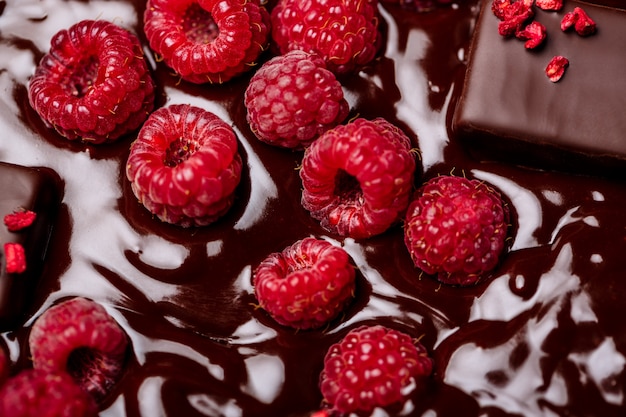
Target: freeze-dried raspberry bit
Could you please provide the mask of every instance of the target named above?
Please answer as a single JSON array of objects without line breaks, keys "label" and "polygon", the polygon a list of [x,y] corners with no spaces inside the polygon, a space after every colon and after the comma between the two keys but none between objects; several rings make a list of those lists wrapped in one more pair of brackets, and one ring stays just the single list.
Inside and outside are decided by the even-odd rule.
[{"label": "freeze-dried raspberry bit", "polygon": [[544,25],[536,21],[533,21],[515,34],[518,39],[526,40],[525,45],[525,49],[534,49],[538,47],[545,41],[547,34],[546,29]]},{"label": "freeze-dried raspberry bit", "polygon": [[0,389],[0,415],[4,417],[96,417],[98,413],[97,405],[91,396],[75,383],[69,375],[62,373],[51,373],[39,370],[28,369],[19,373],[7,381]]},{"label": "freeze-dried raspberry bit", "polygon": [[242,161],[238,151],[237,139],[233,129],[216,115],[198,107],[184,104],[178,104],[161,108],[151,114],[140,131],[136,141],[132,144],[126,168],[126,173],[135,195],[148,210],[163,221],[184,227],[208,225],[226,213],[233,204],[234,192],[241,179]]},{"label": "freeze-dried raspberry bit", "polygon": [[555,83],[559,81],[563,76],[566,70],[569,65],[569,61],[566,57],[560,56],[554,56],[548,64],[545,70],[546,74],[550,80]]},{"label": "freeze-dried raspberry bit", "polygon": [[322,327],[340,314],[346,305],[352,298],[355,287],[355,270],[346,251],[323,240],[312,238],[305,238],[279,252],[270,254],[254,271],[253,280],[256,295],[260,305],[266,311],[280,324],[299,329],[310,329]]},{"label": "freeze-dried raspberry bit", "polygon": [[104,21],[85,20],[57,33],[52,39],[50,51],[44,56],[30,81],[28,90],[30,104],[45,122],[67,138],[73,140],[79,139],[91,143],[101,143],[115,140],[139,127],[154,106],[154,84],[145,62],[142,49],[136,36],[112,23]]},{"label": "freeze-dried raspberry bit", "polygon": [[71,375],[78,385],[97,400],[101,400],[108,393],[119,378],[123,370],[128,342],[126,334],[117,323],[99,303],[83,298],[78,297],[53,306],[46,311],[34,322],[29,338],[29,345],[35,369],[51,373],[65,373]]},{"label": "freeze-dried raspberry bit", "polygon": [[21,230],[27,228],[32,225],[36,218],[36,213],[30,210],[17,210],[4,216],[3,220],[5,225],[10,232],[16,232]]},{"label": "freeze-dried raspberry bit", "polygon": [[27,266],[27,262],[24,248],[21,244],[17,243],[5,243],[3,247],[4,247],[4,255],[6,264],[5,267],[7,273],[12,274],[18,274],[22,273],[26,270]]},{"label": "freeze-dried raspberry bit", "polygon": [[149,0],[144,15],[144,30],[152,48],[182,79],[194,83],[222,83],[247,71],[255,65],[260,54],[267,48],[269,40],[270,22],[269,14],[258,0]]},{"label": "freeze-dried raspberry bit", "polygon": [[327,70],[324,61],[317,55],[295,50],[272,59],[264,64],[253,76],[245,93],[245,105],[247,109],[247,118],[251,129],[260,140],[273,145],[288,148],[305,148],[322,133],[343,121],[349,113],[349,105],[345,99],[341,85],[331,71]]},{"label": "freeze-dried raspberry bit", "polygon": [[347,73],[359,68],[373,60],[381,41],[376,0],[347,1],[343,0],[314,0],[310,1],[294,0],[280,0],[272,11],[272,37],[282,55],[291,50],[299,50],[318,53],[327,64],[327,68],[337,74]]},{"label": "freeze-dried raspberry bit", "polygon": [[378,325],[376,326],[363,326],[351,331],[339,342],[330,347],[324,359],[324,367],[320,377],[320,388],[325,400],[333,410],[343,414],[365,412],[369,413],[377,407],[386,407],[406,401],[432,372],[433,362],[423,345],[403,332]]},{"label": "freeze-dried raspberry bit", "polygon": [[319,137],[305,152],[300,173],[303,187],[302,196],[302,205],[327,230],[338,235],[356,238],[367,238],[384,232],[394,223],[400,219],[408,204],[416,165],[409,138],[398,128],[382,118],[371,120],[359,118],[346,125],[341,125],[329,130]]},{"label": "freeze-dried raspberry bit", "polygon": [[427,181],[417,192],[407,211],[405,225],[405,243],[416,267],[428,274],[435,275],[439,281],[449,284],[462,285],[473,284],[496,267],[505,248],[509,218],[509,211],[500,194],[486,183],[461,177],[449,176],[440,176]]},{"label": "freeze-dried raspberry bit", "polygon": [[500,21],[498,24],[498,31],[500,35],[507,37],[514,36],[528,21],[534,17],[533,0],[518,0],[514,2],[510,0],[492,0],[491,10]]},{"label": "freeze-dried raspberry bit", "polygon": [[578,34],[582,36],[587,36],[592,34],[596,32],[597,25],[594,20],[590,18],[588,14],[583,9],[579,7],[575,7],[572,11],[565,14],[561,22],[561,30],[566,31],[573,27]]},{"label": "freeze-dried raspberry bit", "polygon": [[535,5],[536,3],[537,7],[543,10],[550,11],[558,11],[562,9],[563,5],[563,0],[535,0]]}]

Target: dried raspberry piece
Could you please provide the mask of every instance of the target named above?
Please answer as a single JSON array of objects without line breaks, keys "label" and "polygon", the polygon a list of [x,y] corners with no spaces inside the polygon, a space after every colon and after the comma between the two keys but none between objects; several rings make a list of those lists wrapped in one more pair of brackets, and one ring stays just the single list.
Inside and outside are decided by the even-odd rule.
[{"label": "dried raspberry piece", "polygon": [[555,83],[559,81],[563,76],[566,70],[569,65],[569,61],[566,57],[560,56],[554,56],[548,64],[545,71],[547,76],[551,81]]},{"label": "dried raspberry piece", "polygon": [[547,33],[546,29],[544,25],[536,21],[532,21],[531,23],[527,25],[521,30],[516,33],[516,37],[520,39],[527,40],[525,43],[525,49],[534,49],[540,46],[544,41],[546,39]]},{"label": "dried raspberry piece", "polygon": [[325,400],[339,413],[370,412],[377,407],[385,407],[405,401],[415,390],[419,382],[423,382],[432,372],[433,364],[424,346],[405,333],[378,325],[369,327],[363,326],[351,331],[339,342],[330,347],[324,359],[324,368],[320,377],[320,388]]},{"label": "dried raspberry piece", "polygon": [[144,15],[144,30],[151,47],[182,79],[194,83],[223,83],[247,71],[255,65],[258,57],[267,48],[270,29],[270,21],[268,13],[258,0],[149,0]]},{"label": "dried raspberry piece", "polygon": [[16,232],[28,227],[32,225],[36,218],[36,213],[32,211],[28,210],[17,210],[12,213],[5,215],[4,219],[4,223],[7,228],[10,232]]},{"label": "dried raspberry piece", "polygon": [[485,274],[495,268],[505,247],[509,218],[509,210],[498,192],[483,182],[455,176],[440,176],[427,181],[417,192],[407,211],[405,226],[405,244],[416,266],[428,274],[436,275],[438,280],[446,284],[467,285],[474,284]]},{"label": "dried raspberry piece", "polygon": [[579,7],[575,7],[571,12],[566,13],[561,21],[561,27],[562,31],[566,31],[573,27],[578,34],[582,36],[587,36],[595,33],[597,26],[595,22],[588,15],[583,9]]},{"label": "dried raspberry piece", "polygon": [[180,104],[158,109],[148,118],[131,147],[126,169],[134,194],[145,207],[163,221],[184,227],[208,225],[226,213],[233,204],[234,192],[241,179],[242,161],[238,151],[238,143],[233,129],[216,115],[195,106]]},{"label": "dried raspberry piece", "polygon": [[10,274],[18,274],[22,273],[26,271],[27,265],[26,257],[24,248],[21,244],[17,243],[4,243],[4,254],[6,262],[6,272]]},{"label": "dried raspberry piece", "polygon": [[529,21],[534,15],[532,7],[521,1],[514,2],[507,8],[504,19],[498,24],[498,28],[499,34],[506,37],[513,36],[519,31],[521,30],[525,23]]},{"label": "dried raspberry piece", "polygon": [[371,121],[359,118],[348,124],[338,126],[322,134],[305,152],[300,175],[303,185],[302,204],[325,229],[334,233],[355,238],[365,238],[382,233],[398,220],[408,204],[415,168],[415,160],[411,150],[410,141],[402,131],[381,117]]},{"label": "dried raspberry piece", "polygon": [[97,407],[93,399],[76,384],[69,375],[61,373],[52,373],[29,369],[21,372],[12,378],[0,388],[0,416],[10,417],[96,417],[98,413]]},{"label": "dried raspberry piece", "polygon": [[267,311],[279,324],[299,329],[311,329],[321,327],[337,316],[351,299],[355,288],[355,270],[346,251],[326,241],[313,238],[305,238],[284,249],[282,252],[270,254],[255,270],[253,277],[256,295],[261,307]]},{"label": "dried raspberry piece", "polygon": [[248,121],[252,130],[259,139],[270,144],[287,148],[303,148],[307,146],[322,133],[343,121],[349,113],[349,105],[345,99],[341,85],[331,71],[327,70],[324,61],[316,55],[294,50],[283,55],[275,57],[263,65],[253,76],[245,93],[245,103]]},{"label": "dried raspberry piece", "polygon": [[273,39],[282,54],[292,50],[299,50],[318,53],[327,64],[328,69],[338,74],[347,73],[370,62],[375,56],[381,41],[378,25],[377,1],[373,0],[356,1],[334,0],[313,0],[304,2],[300,0],[280,0],[271,13]]},{"label": "dried raspberry piece", "polygon": [[110,22],[85,20],[57,33],[52,39],[50,51],[44,56],[30,81],[28,93],[30,104],[45,122],[70,140],[80,139],[86,142],[97,144],[114,140],[138,128],[154,106],[154,85],[143,56],[143,51],[136,36]]},{"label": "dried raspberry piece", "polygon": [[563,0],[535,0],[535,3],[540,9],[548,11],[558,11],[562,9],[563,5]]},{"label": "dried raspberry piece", "polygon": [[93,301],[78,297],[54,306],[45,311],[34,323],[29,337],[29,344],[35,369],[50,373],[69,373],[80,386],[98,401],[104,397],[119,378],[123,369],[128,341],[126,334],[101,305]]}]

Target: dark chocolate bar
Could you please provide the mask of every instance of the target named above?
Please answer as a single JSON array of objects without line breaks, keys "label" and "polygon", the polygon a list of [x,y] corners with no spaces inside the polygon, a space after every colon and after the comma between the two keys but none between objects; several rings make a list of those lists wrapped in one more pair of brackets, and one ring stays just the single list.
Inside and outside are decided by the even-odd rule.
[{"label": "dark chocolate bar", "polygon": [[[491,10],[491,0],[484,0],[469,54],[469,61],[462,92],[455,111],[452,129],[474,156],[484,160],[498,160],[550,169],[563,169],[576,172],[626,171],[626,30],[626,11],[574,1],[567,1],[563,10],[557,13],[536,9],[535,19],[546,26],[547,38],[543,46],[536,50],[525,50],[523,41],[515,38],[505,38],[498,33],[498,20]],[[573,31],[564,32],[559,28],[562,16],[577,7],[582,7],[597,24],[597,32],[584,38]],[[544,72],[547,64],[555,54],[569,58],[570,64],[561,80],[556,83],[550,81]]]},{"label": "dark chocolate bar", "polygon": [[[4,223],[0,224],[0,330],[4,330],[25,319],[24,314],[25,310],[28,306],[39,280],[46,251],[60,203],[60,196],[58,179],[52,170],[41,168],[31,168],[0,162],[0,219],[15,211],[28,210],[36,212],[36,218],[33,224],[21,230],[13,232],[9,231]],[[26,260],[26,270],[21,273],[8,273],[6,267],[6,257],[4,251],[4,243],[18,243],[24,248]]]}]

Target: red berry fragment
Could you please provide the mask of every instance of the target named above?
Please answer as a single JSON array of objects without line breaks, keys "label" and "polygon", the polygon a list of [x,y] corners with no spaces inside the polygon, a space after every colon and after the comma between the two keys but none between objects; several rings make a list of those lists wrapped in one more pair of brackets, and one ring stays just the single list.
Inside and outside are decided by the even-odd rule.
[{"label": "red berry fragment", "polygon": [[5,268],[7,273],[12,274],[18,274],[22,273],[26,271],[27,265],[26,257],[24,248],[21,244],[17,243],[4,243],[4,253],[6,264]]},{"label": "red berry fragment", "polygon": [[256,295],[261,307],[267,311],[278,323],[299,329],[311,329],[321,327],[337,316],[351,299],[355,288],[355,270],[346,251],[326,241],[313,238],[305,238],[286,248],[282,252],[270,254],[256,269],[253,278]]},{"label": "red berry fragment", "polygon": [[566,31],[573,27],[578,34],[582,36],[587,36],[595,33],[597,25],[588,15],[583,9],[579,7],[575,7],[572,11],[565,14],[561,22],[561,30]]},{"label": "red berry fragment", "polygon": [[563,5],[563,0],[535,0],[535,3],[540,9],[548,11],[558,11],[562,9]]},{"label": "red berry fragment", "polygon": [[50,373],[66,373],[72,376],[79,386],[98,400],[102,399],[117,381],[123,369],[128,341],[126,334],[101,305],[85,298],[75,298],[52,307],[45,311],[34,323],[29,338],[29,344],[35,369]]},{"label": "red berry fragment", "polygon": [[324,61],[316,55],[294,50],[283,55],[275,57],[263,65],[253,76],[245,93],[245,100],[248,121],[252,130],[259,139],[270,144],[287,148],[303,148],[307,146],[323,132],[343,121],[348,114],[349,106],[345,99],[341,85],[331,71],[327,70]]},{"label": "red berry fragment", "polygon": [[554,56],[548,64],[545,71],[547,76],[551,81],[555,83],[559,81],[563,76],[566,70],[569,65],[569,60],[562,56]]},{"label": "red berry fragment", "polygon": [[439,281],[449,284],[464,285],[474,284],[486,273],[495,268],[504,249],[509,219],[509,211],[498,192],[483,182],[452,176],[441,176],[428,181],[418,190],[416,197],[407,210],[405,229],[405,243],[415,265],[428,274],[435,275]]},{"label": "red berry fragment", "polygon": [[242,161],[238,151],[237,139],[233,129],[216,115],[195,106],[180,104],[158,109],[148,118],[131,147],[126,169],[127,178],[131,181],[132,190],[141,203],[161,220],[184,227],[208,225],[226,213],[233,204],[234,192],[241,179]]},{"label": "red berry fragment", "polygon": [[80,139],[90,143],[101,143],[116,140],[121,136],[138,128],[153,108],[154,102],[154,85],[143,56],[143,51],[136,36],[110,22],[85,20],[57,33],[52,39],[50,51],[44,56],[30,81],[28,94],[30,103],[44,121],[70,140]]},{"label": "red berry fragment", "polygon": [[144,30],[152,49],[183,79],[193,83],[223,83],[247,71],[255,65],[258,57],[267,48],[270,29],[270,21],[268,13],[258,0],[149,0],[144,15]]},{"label": "red berry fragment", "polygon": [[309,1],[293,0],[280,0],[272,11],[272,38],[282,54],[292,50],[301,50],[312,53],[318,53],[327,64],[328,69],[338,74],[347,73],[368,63],[374,58],[381,40],[378,25],[377,1],[371,0],[356,1],[334,0],[313,0]]},{"label": "red berry fragment", "polygon": [[399,220],[409,201],[415,167],[415,160],[410,141],[402,131],[382,118],[378,118],[372,121],[360,118],[348,124],[338,126],[324,133],[305,151],[300,175],[303,187],[302,204],[321,225],[330,232],[355,238],[364,238],[376,235],[385,231],[394,223]]},{"label": "red berry fragment", "polygon": [[5,225],[10,232],[16,232],[28,227],[32,225],[36,218],[36,213],[32,211],[28,210],[19,210],[6,215],[3,220]]},{"label": "red berry fragment", "polygon": [[532,22],[516,33],[516,37],[520,39],[526,40],[525,45],[525,49],[534,49],[538,47],[543,43],[546,38],[547,34],[546,27],[542,24],[536,21],[532,21]]},{"label": "red berry fragment", "polygon": [[369,412],[378,407],[384,407],[399,403],[407,399],[415,390],[411,388],[431,374],[433,366],[432,360],[428,356],[425,348],[419,342],[412,340],[410,336],[399,331],[381,326],[363,326],[348,333],[343,340],[331,346],[324,359],[324,367],[320,379],[320,388],[325,400],[336,410],[342,413]]},{"label": "red berry fragment", "polygon": [[61,373],[53,373],[29,369],[21,372],[12,378],[0,388],[0,415],[6,417],[95,417],[98,413],[97,407],[93,399],[74,382],[69,375]]},{"label": "red berry fragment", "polygon": [[493,0],[492,3],[491,9],[494,14],[500,21],[498,25],[498,30],[500,35],[507,37],[513,36],[522,29],[523,26],[535,15],[532,6],[534,1],[530,0],[520,0],[513,2],[510,0]]}]

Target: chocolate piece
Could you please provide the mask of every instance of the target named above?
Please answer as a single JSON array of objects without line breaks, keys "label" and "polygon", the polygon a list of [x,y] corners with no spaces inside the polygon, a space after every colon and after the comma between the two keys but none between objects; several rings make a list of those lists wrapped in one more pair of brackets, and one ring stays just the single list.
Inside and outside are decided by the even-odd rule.
[{"label": "chocolate piece", "polygon": [[[494,159],[551,169],[607,171],[626,171],[626,120],[623,116],[626,89],[624,41],[626,37],[626,13],[620,10],[569,0],[560,13],[537,10],[535,18],[546,26],[548,35],[545,45],[538,51],[526,51],[521,40],[499,36],[498,21],[490,9],[491,1],[485,0],[477,23],[462,93],[455,112],[452,129],[467,146],[472,154],[482,159]],[[572,31],[564,32],[559,28],[562,16],[577,6],[582,7],[597,24],[598,29],[595,34],[583,37]],[[570,65],[559,83],[552,83],[545,74],[546,65],[557,54],[569,59]]]},{"label": "chocolate piece", "polygon": [[[57,180],[51,170],[39,168],[31,168],[0,162],[0,218],[17,210],[30,210],[36,213],[37,217],[33,224],[17,232],[10,232],[3,223],[0,228],[0,329],[7,329],[23,320],[23,316],[31,298],[40,276],[46,251],[59,205],[59,196]],[[27,265],[26,269],[23,273],[11,274],[6,272],[6,261],[3,248],[5,243],[11,242],[18,243],[24,247]]]}]

